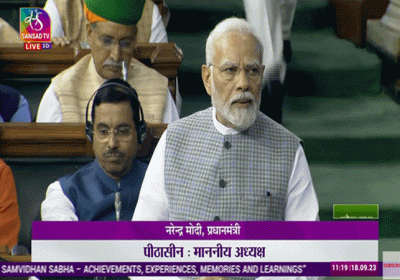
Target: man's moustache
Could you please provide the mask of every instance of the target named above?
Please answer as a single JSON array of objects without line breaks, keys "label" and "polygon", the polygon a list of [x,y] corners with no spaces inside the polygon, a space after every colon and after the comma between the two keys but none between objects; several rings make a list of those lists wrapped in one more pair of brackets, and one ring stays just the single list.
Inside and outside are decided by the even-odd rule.
[{"label": "man's moustache", "polygon": [[105,158],[110,157],[118,157],[120,158],[125,157],[125,153],[122,152],[117,150],[116,151],[112,150],[113,151],[108,151],[103,153],[103,155]]},{"label": "man's moustache", "polygon": [[234,96],[230,99],[230,104],[233,104],[234,102],[243,101],[250,101],[254,103],[255,101],[254,95],[252,94],[248,91],[244,92],[242,92]]},{"label": "man's moustache", "polygon": [[109,66],[118,67],[122,68],[122,61],[118,62],[116,62],[112,60],[106,60],[103,64],[103,66]]}]

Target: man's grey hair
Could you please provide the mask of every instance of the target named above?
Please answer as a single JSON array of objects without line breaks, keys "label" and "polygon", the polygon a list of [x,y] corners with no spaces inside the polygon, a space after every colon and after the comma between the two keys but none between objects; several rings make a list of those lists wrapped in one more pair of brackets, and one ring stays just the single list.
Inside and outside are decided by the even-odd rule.
[{"label": "man's grey hair", "polygon": [[215,45],[219,38],[224,34],[228,32],[234,31],[240,33],[244,35],[251,34],[256,38],[261,50],[261,55],[263,52],[263,47],[261,42],[257,35],[256,35],[254,30],[248,22],[244,19],[232,17],[224,20],[217,24],[213,30],[210,33],[207,39],[206,46],[206,65],[210,65],[212,61],[214,53]]}]

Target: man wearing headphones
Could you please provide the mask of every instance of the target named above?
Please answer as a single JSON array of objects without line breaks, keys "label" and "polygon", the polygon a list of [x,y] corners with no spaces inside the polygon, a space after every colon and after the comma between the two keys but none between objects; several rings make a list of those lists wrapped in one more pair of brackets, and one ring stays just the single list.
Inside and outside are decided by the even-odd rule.
[{"label": "man wearing headphones", "polygon": [[44,200],[41,207],[41,214],[42,220],[64,221],[125,220],[131,220],[137,201],[142,181],[148,165],[135,159],[141,143],[145,137],[146,126],[143,117],[143,113],[135,90],[127,83],[119,79],[113,79],[104,83],[92,96],[93,102],[91,106],[91,123],[88,116],[91,100],[89,100],[86,111],[86,134],[89,140],[93,142],[93,148],[96,159],[91,163],[78,170],[75,174],[64,176],[49,186]]}]

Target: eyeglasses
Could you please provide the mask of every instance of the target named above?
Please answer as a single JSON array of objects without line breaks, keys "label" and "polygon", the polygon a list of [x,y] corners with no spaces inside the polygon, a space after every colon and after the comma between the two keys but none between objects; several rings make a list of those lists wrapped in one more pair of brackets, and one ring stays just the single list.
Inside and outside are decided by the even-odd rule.
[{"label": "eyeglasses", "polygon": [[117,40],[109,36],[103,35],[103,36],[99,34],[96,30],[96,28],[92,28],[92,29],[98,36],[98,38],[101,44],[104,48],[111,49],[114,45],[119,44],[120,48],[125,51],[131,51],[135,43],[135,40],[127,39]]},{"label": "eyeglasses", "polygon": [[108,140],[111,134],[114,133],[116,139],[123,141],[128,141],[132,135],[133,129],[130,127],[122,127],[120,128],[119,128],[112,130],[108,128],[104,128],[96,129],[93,133],[97,135],[98,139],[104,141]]},{"label": "eyeglasses", "polygon": [[251,79],[258,79],[261,77],[264,70],[264,65],[250,65],[243,67],[239,67],[239,66],[235,64],[231,65],[227,65],[222,67],[217,66],[210,63],[209,67],[210,66],[213,66],[217,68],[221,71],[222,77],[223,79],[227,80],[231,80],[237,76],[240,72],[242,70],[244,70],[247,77]]}]

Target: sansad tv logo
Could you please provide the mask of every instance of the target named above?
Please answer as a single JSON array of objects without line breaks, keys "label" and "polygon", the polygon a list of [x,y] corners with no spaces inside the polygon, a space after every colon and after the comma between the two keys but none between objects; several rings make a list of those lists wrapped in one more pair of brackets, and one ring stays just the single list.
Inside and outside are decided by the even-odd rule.
[{"label": "sansad tv logo", "polygon": [[49,16],[45,10],[38,8],[20,8],[20,35],[21,39],[24,43],[24,50],[34,50],[51,49],[52,46],[51,41],[51,21]]}]

